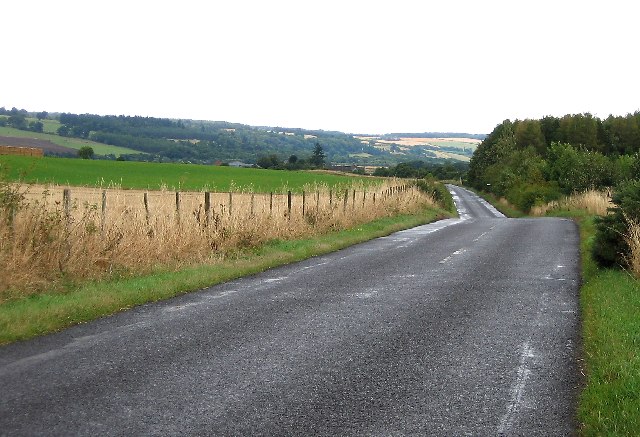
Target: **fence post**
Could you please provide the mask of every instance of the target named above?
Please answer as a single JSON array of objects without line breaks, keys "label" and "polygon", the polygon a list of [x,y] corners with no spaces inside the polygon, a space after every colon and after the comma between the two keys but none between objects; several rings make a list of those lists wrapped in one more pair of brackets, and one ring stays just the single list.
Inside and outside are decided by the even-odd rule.
[{"label": "fence post", "polygon": [[107,200],[106,194],[106,190],[103,190],[102,193],[101,215],[101,233],[104,233],[105,224],[106,220],[106,198]]},{"label": "fence post", "polygon": [[149,225],[150,215],[149,211],[148,194],[146,191],[143,196],[144,205],[145,209],[145,213],[146,221],[147,225]]},{"label": "fence post", "polygon": [[65,218],[67,222],[67,224],[69,224],[70,216],[70,202],[71,194],[70,189],[66,188],[63,191],[63,206]]},{"label": "fence post", "polygon": [[316,214],[320,213],[319,212],[320,195],[320,191],[318,190],[316,194]]},{"label": "fence post", "polygon": [[180,193],[176,191],[175,195],[176,215],[176,219],[178,224],[180,224],[180,202],[181,204]]},{"label": "fence post", "polygon": [[234,193],[230,192],[229,191],[229,195],[228,212],[230,217],[232,214],[233,197],[232,194]]},{"label": "fence post", "polygon": [[210,192],[205,192],[204,195],[205,218],[205,225],[208,227],[210,223],[211,211],[210,212],[211,209]]},{"label": "fence post", "polygon": [[352,209],[355,209],[356,197],[356,191],[354,188],[352,198]]},{"label": "fence post", "polygon": [[269,210],[270,215],[272,214],[273,208],[273,192],[270,192]]},{"label": "fence post", "polygon": [[292,195],[291,191],[288,191],[287,197],[288,217],[289,221],[291,218],[292,200]]},{"label": "fence post", "polygon": [[330,189],[329,192],[329,204],[331,210],[332,207],[332,189]]},{"label": "fence post", "polygon": [[375,206],[376,200],[376,194],[374,191],[373,196],[373,203]]},{"label": "fence post", "polygon": [[366,191],[364,191],[363,194],[363,199],[362,203],[364,209],[365,206],[366,196]]}]

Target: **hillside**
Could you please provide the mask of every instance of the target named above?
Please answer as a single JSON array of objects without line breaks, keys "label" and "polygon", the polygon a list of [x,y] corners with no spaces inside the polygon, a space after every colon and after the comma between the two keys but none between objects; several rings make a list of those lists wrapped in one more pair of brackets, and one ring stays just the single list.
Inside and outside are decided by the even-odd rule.
[{"label": "hillside", "polygon": [[[0,108],[0,135],[45,140],[67,148],[78,149],[84,145],[90,145],[101,158],[164,162],[183,162],[207,164],[237,160],[253,164],[266,157],[282,163],[293,155],[300,159],[310,158],[316,144],[320,144],[326,155],[326,162],[351,165],[393,165],[401,162],[420,160],[436,163],[451,161],[468,161],[479,140],[477,135],[440,133],[420,143],[420,138],[428,138],[430,134],[406,134],[406,138],[391,134],[377,137],[357,136],[340,132],[291,128],[256,126],[217,121],[181,120],[134,116],[103,116],[87,114],[68,114],[30,113],[24,110]],[[74,153],[52,150],[44,152],[50,155],[69,155]]]}]

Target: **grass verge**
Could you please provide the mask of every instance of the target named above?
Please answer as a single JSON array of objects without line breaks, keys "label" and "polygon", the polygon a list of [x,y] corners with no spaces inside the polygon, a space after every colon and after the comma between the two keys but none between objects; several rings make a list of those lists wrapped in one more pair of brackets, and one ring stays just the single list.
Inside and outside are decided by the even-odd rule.
[{"label": "grass verge", "polygon": [[586,384],[581,394],[578,409],[578,418],[582,425],[581,434],[585,436],[595,436],[608,435],[625,436],[638,435],[640,425],[640,282],[624,271],[605,269],[600,269],[591,258],[591,246],[595,231],[592,218],[587,218],[579,221],[581,228],[583,280],[580,296],[583,324],[583,356],[586,373]]},{"label": "grass verge", "polygon": [[145,303],[166,299],[243,276],[260,272],[278,266],[324,254],[391,233],[424,224],[449,215],[441,209],[427,209],[424,213],[413,215],[402,215],[380,219],[349,229],[312,238],[288,241],[276,240],[252,250],[240,252],[215,265],[200,265],[176,271],[159,271],[145,276],[116,280],[89,283],[69,289],[64,293],[42,294],[0,305],[0,345],[57,331],[75,324],[85,322]]}]

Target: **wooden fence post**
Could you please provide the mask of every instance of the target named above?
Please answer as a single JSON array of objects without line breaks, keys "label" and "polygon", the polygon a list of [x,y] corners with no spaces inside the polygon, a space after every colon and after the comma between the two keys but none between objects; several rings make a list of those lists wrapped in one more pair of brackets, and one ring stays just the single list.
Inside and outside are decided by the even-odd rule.
[{"label": "wooden fence post", "polygon": [[146,191],[143,196],[143,200],[145,209],[145,213],[146,221],[147,225],[149,225],[150,218],[149,205],[148,198],[148,194]]},{"label": "wooden fence post", "polygon": [[177,223],[180,224],[180,218],[181,220],[180,213],[180,202],[181,204],[180,193],[176,191],[175,196],[176,216]]},{"label": "wooden fence post", "polygon": [[269,208],[269,212],[271,216],[273,209],[273,192],[270,192],[270,197]]},{"label": "wooden fence post", "polygon": [[330,188],[329,193],[329,205],[331,209],[333,205],[332,200],[332,191]]},{"label": "wooden fence post", "polygon": [[71,194],[70,189],[66,188],[63,191],[63,206],[65,218],[67,222],[67,224],[69,224],[70,218],[70,212]]},{"label": "wooden fence post", "polygon": [[101,214],[101,233],[104,233],[104,231],[106,220],[106,202],[107,198],[106,194],[106,190],[103,190],[102,193]]},{"label": "wooden fence post", "polygon": [[302,214],[303,218],[305,216],[306,208],[306,194],[304,190],[302,192]]},{"label": "wooden fence post", "polygon": [[208,227],[210,223],[211,215],[211,205],[210,192],[205,192],[204,195],[205,220],[205,225]]},{"label": "wooden fence post", "polygon": [[362,204],[363,208],[365,207],[366,197],[366,191],[363,192],[363,197]]},{"label": "wooden fence post", "polygon": [[373,201],[374,206],[376,202],[376,194],[374,191],[373,195],[373,199],[372,199]]},{"label": "wooden fence post", "polygon": [[287,199],[288,211],[288,218],[290,221],[291,217],[292,201],[292,195],[291,191],[288,191]]},{"label": "wooden fence post", "polygon": [[352,201],[352,209],[355,209],[356,197],[356,191],[354,188],[353,192]]},{"label": "wooden fence post", "polygon": [[229,196],[228,211],[230,217],[232,214],[233,197],[233,193],[231,192],[229,192]]},{"label": "wooden fence post", "polygon": [[320,195],[320,191],[318,190],[316,194],[316,214],[320,213],[319,212]]}]

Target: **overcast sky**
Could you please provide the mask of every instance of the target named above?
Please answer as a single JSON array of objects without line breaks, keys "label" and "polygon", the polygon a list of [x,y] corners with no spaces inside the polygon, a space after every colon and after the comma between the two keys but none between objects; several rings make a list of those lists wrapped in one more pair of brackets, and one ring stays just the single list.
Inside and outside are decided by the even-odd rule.
[{"label": "overcast sky", "polygon": [[640,109],[640,88],[638,65],[638,21],[640,6],[634,1],[496,0],[429,1],[289,0],[170,1],[110,0],[34,0],[3,2],[0,80],[0,106],[38,111],[150,116],[228,121],[249,124],[370,133],[442,131],[489,133],[500,121],[587,112],[602,117],[631,113]]}]

